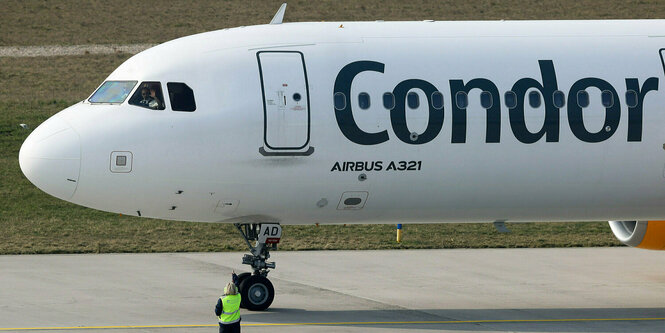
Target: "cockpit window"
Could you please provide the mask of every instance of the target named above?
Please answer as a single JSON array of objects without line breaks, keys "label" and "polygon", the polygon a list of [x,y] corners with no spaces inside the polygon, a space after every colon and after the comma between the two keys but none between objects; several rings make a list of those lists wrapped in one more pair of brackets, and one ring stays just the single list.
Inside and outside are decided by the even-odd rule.
[{"label": "cockpit window", "polygon": [[158,110],[163,110],[165,109],[163,96],[160,82],[142,82],[139,87],[130,99],[129,104],[151,109]]},{"label": "cockpit window", "polygon": [[88,101],[91,103],[120,103],[124,102],[127,97],[138,81],[106,81],[95,91]]},{"label": "cockpit window", "polygon": [[169,94],[170,101],[173,111],[181,111],[192,112],[196,110],[196,105],[194,97],[193,90],[188,86],[184,83],[174,82],[168,82],[167,87]]}]

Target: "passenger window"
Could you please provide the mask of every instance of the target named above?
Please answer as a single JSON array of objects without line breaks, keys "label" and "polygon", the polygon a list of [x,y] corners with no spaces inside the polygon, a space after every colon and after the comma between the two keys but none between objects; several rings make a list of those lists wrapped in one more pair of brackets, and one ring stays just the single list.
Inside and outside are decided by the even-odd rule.
[{"label": "passenger window", "polygon": [[636,91],[632,90],[628,90],[626,93],[626,104],[631,108],[633,108],[637,106],[638,104],[638,96]]},{"label": "passenger window", "polygon": [[419,106],[419,98],[418,94],[414,92],[410,92],[407,96],[407,103],[410,109],[417,109]]},{"label": "passenger window", "polygon": [[340,92],[338,92],[334,94],[334,108],[339,111],[345,109],[346,105],[346,98],[344,94]]},{"label": "passenger window", "polygon": [[432,105],[433,108],[438,110],[443,109],[443,96],[441,92],[437,91],[436,91],[431,94],[432,103],[431,101]]},{"label": "passenger window", "polygon": [[491,93],[487,91],[483,91],[480,95],[480,99],[481,105],[483,108],[488,109],[492,107],[493,103],[493,101]]},{"label": "passenger window", "polygon": [[561,108],[565,106],[565,96],[563,92],[558,90],[553,93],[553,103],[556,108]]},{"label": "passenger window", "polygon": [[391,110],[394,108],[395,104],[395,98],[393,94],[389,92],[387,92],[383,94],[383,104],[386,109]]},{"label": "passenger window", "polygon": [[97,89],[89,99],[89,103],[111,103],[118,104],[123,102],[129,95],[134,86],[136,85],[137,81],[106,81]]},{"label": "passenger window", "polygon": [[589,106],[590,102],[588,93],[586,91],[582,90],[577,93],[577,100],[578,106],[582,107],[580,108],[585,108]]},{"label": "passenger window", "polygon": [[192,89],[184,83],[178,83],[169,82],[167,85],[171,107],[173,111],[183,111],[192,112],[196,110],[195,98]]},{"label": "passenger window", "polygon": [[464,92],[457,92],[455,96],[456,102],[456,104],[459,109],[463,109],[467,108],[468,104],[468,95]]},{"label": "passenger window", "polygon": [[612,92],[607,90],[603,90],[601,94],[601,101],[604,107],[609,108],[613,106],[614,102],[614,97]]},{"label": "passenger window", "polygon": [[370,106],[370,95],[364,92],[358,95],[358,99],[359,107],[362,109],[368,109]]},{"label": "passenger window", "polygon": [[142,82],[139,87],[130,99],[129,104],[151,109],[158,110],[164,110],[163,96],[160,82]]},{"label": "passenger window", "polygon": [[536,108],[540,107],[541,103],[541,97],[539,92],[535,91],[531,91],[529,94],[529,104],[532,108]]},{"label": "passenger window", "polygon": [[516,94],[512,91],[507,91],[504,95],[505,105],[510,109],[512,109],[516,107],[517,105],[517,99]]}]

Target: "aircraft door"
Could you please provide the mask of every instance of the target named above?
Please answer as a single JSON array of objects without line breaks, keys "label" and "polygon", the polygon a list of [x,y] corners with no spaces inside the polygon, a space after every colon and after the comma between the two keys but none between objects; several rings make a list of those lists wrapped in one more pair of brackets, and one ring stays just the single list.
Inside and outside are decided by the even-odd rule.
[{"label": "aircraft door", "polygon": [[310,136],[310,116],[308,83],[303,53],[295,51],[259,51],[257,57],[262,86],[264,121],[264,135],[263,146],[259,150],[262,155],[267,156],[302,156],[311,155],[315,149],[309,146]]}]

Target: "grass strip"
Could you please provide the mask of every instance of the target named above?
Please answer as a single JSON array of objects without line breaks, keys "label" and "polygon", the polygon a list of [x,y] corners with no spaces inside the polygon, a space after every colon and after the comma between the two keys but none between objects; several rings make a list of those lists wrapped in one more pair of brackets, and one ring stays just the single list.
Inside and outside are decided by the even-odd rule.
[{"label": "grass strip", "polygon": [[[142,219],[100,212],[101,216],[88,219],[81,217],[62,218],[45,216],[37,219],[10,218],[2,222],[3,227],[0,231],[0,254],[102,253],[200,252],[247,251],[246,247],[233,225],[225,224],[180,222]],[[433,249],[450,248],[523,248],[613,246],[620,245],[609,231],[608,223],[596,222],[581,223],[514,223],[508,225],[512,232],[508,234],[500,234],[489,224],[405,224],[403,243],[395,242],[395,225],[303,225],[297,226],[287,225],[283,227],[283,238],[278,249],[290,251],[321,250]]]},{"label": "grass strip", "polygon": [[[189,1],[168,0],[153,2],[85,0],[60,1],[25,0],[21,1],[4,1],[0,13],[0,45],[62,45],[159,43],[187,35],[224,28],[268,23],[284,0],[219,1],[215,0]],[[289,2],[284,22],[314,21],[429,20],[563,19],[608,19],[665,18],[665,7],[660,0],[621,1],[617,0],[600,1],[596,0],[533,1],[511,0],[471,0],[465,1],[439,0],[398,1],[394,0],[325,0],[315,1],[297,0]]]},{"label": "grass strip", "polygon": [[[54,100],[76,102],[87,98],[103,81],[108,75],[131,55],[126,53],[115,53],[117,54],[99,55],[65,56],[17,58],[9,57],[0,57],[0,101],[5,102],[29,103],[40,103],[49,102]],[[21,113],[11,113],[4,117],[20,117]]]}]

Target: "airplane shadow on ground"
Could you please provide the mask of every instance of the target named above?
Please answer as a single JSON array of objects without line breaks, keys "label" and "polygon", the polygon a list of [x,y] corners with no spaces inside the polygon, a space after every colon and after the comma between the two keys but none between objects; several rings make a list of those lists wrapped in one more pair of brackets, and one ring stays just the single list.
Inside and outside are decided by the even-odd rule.
[{"label": "airplane shadow on ground", "polygon": [[591,308],[519,309],[443,309],[395,310],[309,311],[304,309],[272,308],[264,312],[244,312],[243,323],[247,325],[254,323],[319,323],[310,326],[343,326],[384,328],[417,330],[482,331],[517,332],[525,331],[534,332],[665,332],[665,308]]}]

